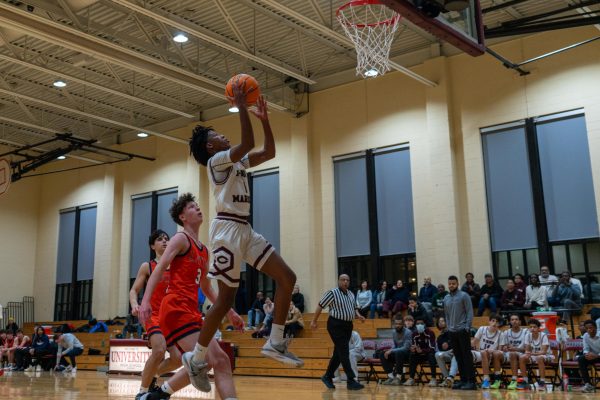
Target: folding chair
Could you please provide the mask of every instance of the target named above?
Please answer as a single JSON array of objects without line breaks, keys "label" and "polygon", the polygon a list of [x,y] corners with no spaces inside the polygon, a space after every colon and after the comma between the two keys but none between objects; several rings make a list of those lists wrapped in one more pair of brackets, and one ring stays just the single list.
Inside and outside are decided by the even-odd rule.
[{"label": "folding chair", "polygon": [[[373,340],[363,340],[363,346],[366,354],[365,358],[357,363],[358,367],[367,367],[366,375],[366,379],[367,385],[373,377],[377,380],[377,372],[374,366],[380,366],[381,362],[379,359],[374,357],[375,350],[377,350],[377,343]],[[364,371],[359,370],[359,374]]]},{"label": "folding chair", "polygon": [[[571,370],[577,371],[576,375],[579,376],[579,366],[578,362],[576,358],[576,353],[583,351],[583,339],[567,339],[562,345],[561,358],[559,370],[559,382],[562,386],[562,377],[565,372]],[[567,372],[567,374],[571,380],[575,374]]]}]

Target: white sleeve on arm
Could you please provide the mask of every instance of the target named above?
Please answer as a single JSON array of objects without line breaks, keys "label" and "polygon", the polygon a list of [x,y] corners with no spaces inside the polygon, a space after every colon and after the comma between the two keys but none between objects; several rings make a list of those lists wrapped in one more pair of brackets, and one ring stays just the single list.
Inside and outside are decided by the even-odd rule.
[{"label": "white sleeve on arm", "polygon": [[210,158],[208,162],[208,167],[211,177],[215,184],[222,184],[227,181],[232,170],[233,164],[230,157],[230,150],[226,150],[217,153]]}]

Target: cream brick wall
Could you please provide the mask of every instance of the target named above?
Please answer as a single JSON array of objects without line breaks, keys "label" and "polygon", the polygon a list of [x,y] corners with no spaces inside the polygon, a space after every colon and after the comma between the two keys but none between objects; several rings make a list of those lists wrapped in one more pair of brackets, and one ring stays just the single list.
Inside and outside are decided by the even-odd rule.
[{"label": "cream brick wall", "polygon": [[[597,205],[600,207],[600,44],[596,42],[526,66],[532,73],[524,78],[504,68],[499,62],[487,55],[475,58],[464,55],[432,59],[413,69],[439,84],[430,89],[396,72],[371,80],[363,80],[310,94],[310,113],[299,118],[272,110],[271,119],[277,145],[277,157],[254,170],[278,167],[280,175],[281,254],[297,274],[310,311],[323,291],[335,285],[337,273],[333,173],[333,157],[372,148],[404,143],[410,145],[417,260],[419,282],[428,274],[436,282],[444,282],[448,275],[473,271],[479,281],[491,268],[491,261],[480,132],[481,127],[582,107],[585,111]],[[24,295],[36,295],[36,319],[51,319],[53,314],[59,209],[98,202],[98,214],[93,312],[101,319],[127,311],[131,222],[131,195],[173,187],[196,194],[206,217],[201,230],[201,240],[207,241],[208,222],[214,215],[214,201],[209,189],[206,171],[189,158],[186,145],[158,138],[150,138],[120,146],[122,150],[156,157],[156,162],[136,161],[23,180],[14,184],[8,196],[0,197],[0,232],[4,233],[5,249],[0,255],[0,276],[15,276],[10,285],[1,280],[0,302],[18,299]],[[596,35],[596,29],[589,27],[541,34],[493,46],[495,50],[514,61],[523,60]],[[207,123],[229,136],[233,143],[239,142],[238,116],[232,115]],[[194,124],[171,133],[187,139]],[[262,144],[261,124],[254,121],[257,146]],[[81,165],[78,161],[68,160],[63,165]]]}]

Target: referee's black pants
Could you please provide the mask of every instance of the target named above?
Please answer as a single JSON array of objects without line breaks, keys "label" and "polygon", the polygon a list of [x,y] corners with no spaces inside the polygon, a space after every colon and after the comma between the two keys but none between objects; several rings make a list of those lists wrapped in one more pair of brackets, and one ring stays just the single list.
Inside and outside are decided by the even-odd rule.
[{"label": "referee's black pants", "polygon": [[335,371],[338,369],[341,364],[347,376],[349,382],[353,381],[356,378],[352,369],[349,356],[349,343],[351,338],[353,327],[352,321],[346,321],[330,317],[329,316],[327,323],[327,329],[332,341],[334,345],[334,351],[329,363],[325,376],[329,378],[333,379]]},{"label": "referee's black pants", "polygon": [[459,373],[461,378],[461,382],[466,383],[475,383],[475,371],[473,361],[473,356],[471,350],[471,336],[469,330],[463,330],[455,332],[450,331],[450,343],[457,361]]}]

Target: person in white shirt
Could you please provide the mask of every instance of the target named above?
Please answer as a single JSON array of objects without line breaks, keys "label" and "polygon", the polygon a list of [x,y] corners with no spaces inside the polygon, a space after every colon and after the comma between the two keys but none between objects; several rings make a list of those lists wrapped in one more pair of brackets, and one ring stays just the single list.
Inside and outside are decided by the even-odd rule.
[{"label": "person in white shirt", "polygon": [[[545,384],[545,369],[546,363],[552,362],[554,358],[550,345],[548,335],[540,330],[541,324],[539,320],[533,318],[529,320],[529,331],[525,336],[525,353],[520,356],[520,374],[528,370],[527,364],[532,363],[537,364],[539,371],[538,389],[544,390]],[[525,381],[525,386],[528,379],[527,374],[524,374],[523,380]],[[519,385],[517,385],[517,389],[520,389]]]},{"label": "person in white shirt", "polygon": [[371,290],[368,289],[368,283],[366,280],[361,282],[361,288],[357,291],[356,296],[356,303],[358,310],[363,317],[367,318],[369,313],[373,297]]},{"label": "person in white shirt", "polygon": [[540,271],[539,280],[541,285],[546,289],[546,297],[551,297],[554,288],[558,285],[559,281],[555,275],[550,275],[550,271],[548,266],[541,266]]},{"label": "person in white shirt", "polygon": [[524,307],[528,309],[535,309],[538,307],[542,307],[547,308],[548,306],[547,289],[541,285],[538,274],[531,274],[529,279],[531,284],[526,287],[526,298],[525,302]]},{"label": "person in white shirt", "polygon": [[584,323],[586,333],[583,336],[583,354],[578,357],[579,370],[585,384],[582,392],[587,393],[595,392],[595,386],[591,384],[588,367],[600,361],[600,337],[596,328],[596,325],[593,320],[586,320]]},{"label": "person in white shirt", "polygon": [[[365,352],[362,339],[357,331],[352,331],[351,338],[349,342],[350,354],[350,360],[354,374],[358,381],[358,370],[357,366],[358,362],[366,358],[366,352]],[[341,376],[337,376],[332,380],[335,382],[343,381],[347,381],[347,378],[345,374],[341,374]],[[339,369],[337,370],[335,375],[340,375]]]},{"label": "person in white shirt", "polygon": [[512,374],[512,380],[508,387],[509,390],[515,390],[517,387],[518,369],[520,356],[525,353],[525,337],[528,331],[528,330],[521,327],[521,323],[519,315],[513,313],[510,317],[510,328],[502,333],[501,342],[501,349],[503,353],[504,362],[510,362]]},{"label": "person in white shirt", "polygon": [[[72,333],[59,333],[55,340],[58,346],[55,370],[75,373],[77,369],[76,356],[83,354],[84,346]],[[69,358],[70,364],[65,360],[65,356]]]},{"label": "person in white shirt", "polygon": [[[500,344],[501,332],[498,328],[498,316],[492,313],[489,317],[489,325],[480,327],[477,332],[473,340],[472,347],[474,348],[473,353],[474,359],[481,362],[484,375],[481,389],[499,388],[500,384],[500,377],[496,375],[500,373],[503,354],[500,350]],[[494,371],[494,384],[490,386],[490,363],[493,360]]]}]

